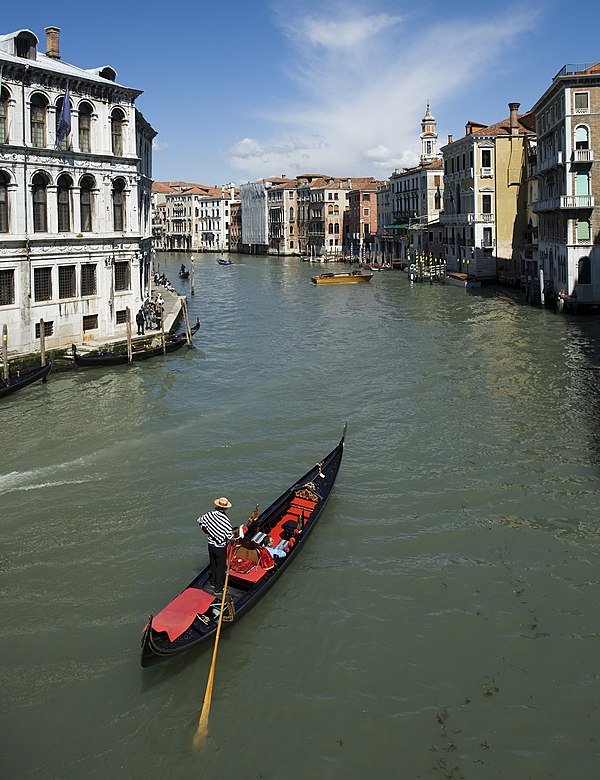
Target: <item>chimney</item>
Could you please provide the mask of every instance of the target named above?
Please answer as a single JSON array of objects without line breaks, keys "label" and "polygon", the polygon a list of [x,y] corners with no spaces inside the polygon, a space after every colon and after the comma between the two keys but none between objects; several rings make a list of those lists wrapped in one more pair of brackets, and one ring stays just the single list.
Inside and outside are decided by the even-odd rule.
[{"label": "chimney", "polygon": [[60,59],[59,48],[59,40],[60,28],[51,26],[45,28],[46,38],[46,56],[55,59]]},{"label": "chimney", "polygon": [[448,144],[452,144],[453,142],[453,138],[452,134],[448,134]]},{"label": "chimney", "polygon": [[517,116],[520,103],[516,102],[508,103],[510,112],[510,129],[511,135],[515,136],[518,135],[519,130],[518,125],[518,121]]}]

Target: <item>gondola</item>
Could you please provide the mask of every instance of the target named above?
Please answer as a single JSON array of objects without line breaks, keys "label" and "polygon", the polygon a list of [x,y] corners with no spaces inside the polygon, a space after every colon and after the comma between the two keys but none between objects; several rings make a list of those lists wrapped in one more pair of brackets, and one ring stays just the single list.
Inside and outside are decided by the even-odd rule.
[{"label": "gondola", "polygon": [[[98,367],[125,364],[129,363],[127,353],[98,352],[91,352],[84,354],[78,354],[76,345],[72,344],[72,351],[73,360],[78,367]],[[156,347],[140,348],[132,349],[132,361],[136,362],[149,359],[163,354],[163,347],[162,344]],[[170,353],[174,352],[182,348],[187,342],[187,334],[180,334],[170,337],[165,337],[165,352]],[[200,327],[199,319],[191,329],[192,336]]]},{"label": "gondola", "polygon": [[45,364],[36,368],[20,374],[19,376],[15,376],[4,379],[0,378],[0,397],[6,396],[31,384],[36,381],[44,378],[50,373],[52,366],[52,362],[46,362]]},{"label": "gondola", "polygon": [[184,279],[188,279],[190,274],[190,271],[186,269],[187,270],[180,270],[179,273],[179,278]]},{"label": "gondola", "polygon": [[[255,519],[250,518],[242,542],[233,542],[228,551],[230,564],[223,621],[227,626],[243,617],[285,572],[299,553],[316,524],[333,488],[341,462],[346,430],[345,426],[341,440],[329,454],[292,485]],[[210,567],[206,566],[160,613],[150,617],[143,631],[141,655],[141,664],[145,667],[178,655],[214,636],[217,627],[222,597],[215,595],[209,584]],[[264,546],[266,540],[271,548],[284,552],[284,557],[272,556]]]}]

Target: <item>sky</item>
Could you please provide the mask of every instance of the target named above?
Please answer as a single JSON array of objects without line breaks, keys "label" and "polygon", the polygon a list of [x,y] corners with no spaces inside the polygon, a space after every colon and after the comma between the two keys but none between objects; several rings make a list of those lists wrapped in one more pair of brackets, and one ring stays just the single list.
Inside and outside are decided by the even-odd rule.
[{"label": "sky", "polygon": [[5,4],[0,15],[0,35],[26,28],[38,35],[41,51],[45,51],[45,26],[60,26],[60,59],[85,69],[111,64],[120,84],[144,91],[135,104],[156,131],[152,172],[156,181],[184,181],[212,185],[247,182],[270,176],[322,173],[333,176],[389,178],[394,169],[415,164],[420,156],[420,124],[428,102],[436,119],[440,146],[446,144],[448,133],[461,138],[467,120],[491,124],[508,117],[508,102],[521,102],[520,112],[530,110],[564,64],[600,61],[600,3],[584,0],[573,7],[559,0],[484,3],[467,0],[439,2],[432,0],[239,0],[180,0],[174,5],[154,0],[105,1],[100,5],[63,0],[55,6],[32,0],[21,10],[16,3]]}]

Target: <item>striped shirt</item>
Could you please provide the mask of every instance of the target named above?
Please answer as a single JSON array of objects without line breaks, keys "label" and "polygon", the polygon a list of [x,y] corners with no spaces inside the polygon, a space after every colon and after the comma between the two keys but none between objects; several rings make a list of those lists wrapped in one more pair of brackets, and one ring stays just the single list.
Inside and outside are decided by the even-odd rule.
[{"label": "striped shirt", "polygon": [[226,513],[219,510],[213,510],[200,517],[197,521],[200,527],[207,535],[207,539],[208,543],[216,547],[225,547],[227,543],[233,536],[233,531],[231,523]]}]

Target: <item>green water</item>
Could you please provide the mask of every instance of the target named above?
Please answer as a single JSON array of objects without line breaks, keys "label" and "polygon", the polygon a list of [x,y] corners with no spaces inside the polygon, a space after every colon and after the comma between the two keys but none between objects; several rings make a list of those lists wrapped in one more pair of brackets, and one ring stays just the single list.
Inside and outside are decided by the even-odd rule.
[{"label": "green water", "polygon": [[[412,286],[401,272],[379,272],[370,284],[323,288],[308,282],[322,268],[292,259],[234,256],[234,266],[219,266],[212,255],[195,256],[195,297],[188,297],[191,319],[201,318],[195,349],[129,367],[58,373],[2,402],[0,471],[1,711],[0,774],[4,780],[162,777],[230,780],[452,778],[590,778],[598,776],[600,606],[598,513],[600,434],[599,404],[600,319],[567,318],[517,304],[509,295],[447,287]],[[244,520],[258,502],[263,508],[334,446],[348,421],[347,447],[338,480],[322,520],[293,567],[248,616],[221,637],[207,743],[199,753],[191,750],[211,659],[210,646],[145,671],[139,665],[139,635],[149,613],[159,611],[206,563],[205,539],[194,522],[218,495],[230,497],[233,520]],[[159,259],[178,289],[190,291],[176,272],[185,257],[179,254]]]}]

